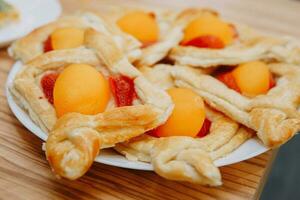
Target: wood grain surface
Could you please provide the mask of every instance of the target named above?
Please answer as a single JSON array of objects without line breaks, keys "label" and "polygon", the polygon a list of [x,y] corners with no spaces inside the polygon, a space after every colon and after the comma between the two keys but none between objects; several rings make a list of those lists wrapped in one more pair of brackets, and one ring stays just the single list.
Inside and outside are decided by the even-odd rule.
[{"label": "wood grain surface", "polygon": [[[6,49],[1,49],[0,54],[0,177],[0,199],[89,199],[162,199],[169,200],[174,199],[183,200],[202,199],[206,200],[221,199],[253,199],[257,198],[261,190],[274,156],[274,152],[269,152],[243,162],[221,168],[224,183],[222,187],[212,188],[186,183],[175,182],[166,180],[151,172],[123,169],[96,163],[92,167],[85,176],[76,181],[71,181],[55,178],[52,173],[41,149],[42,141],[25,129],[12,114],[7,104],[4,87],[7,75],[13,62],[6,53]],[[211,0],[207,1],[187,0],[183,1],[177,0],[168,1],[156,0],[149,1],[143,0],[133,0],[129,1],[121,0],[61,0],[65,13],[71,12],[80,8],[85,9],[98,10],[103,5],[111,4],[158,5],[169,7],[193,6],[192,5],[211,7],[219,10],[225,17],[245,23],[274,34],[287,34],[299,37],[300,33],[299,24],[299,16],[300,4],[295,1],[284,1],[274,0],[256,1]]]}]

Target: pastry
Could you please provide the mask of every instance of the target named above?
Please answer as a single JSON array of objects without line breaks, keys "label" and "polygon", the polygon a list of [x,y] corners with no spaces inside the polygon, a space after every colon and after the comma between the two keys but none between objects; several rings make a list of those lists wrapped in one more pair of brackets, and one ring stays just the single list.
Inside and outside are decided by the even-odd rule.
[{"label": "pastry", "polygon": [[116,42],[123,50],[127,55],[129,60],[134,61],[139,57],[141,53],[139,48],[140,44],[136,39],[129,35],[120,31],[117,26],[109,25],[101,18],[98,14],[89,12],[82,12],[69,16],[64,16],[54,22],[50,23],[35,30],[26,36],[14,42],[10,48],[10,54],[14,59],[18,59],[25,63],[42,54],[49,51],[83,47],[84,31],[89,28],[92,28],[99,31],[104,31],[113,35]]},{"label": "pastry", "polygon": [[[227,84],[211,75],[205,74],[196,74],[184,67],[173,67],[172,76],[175,80],[175,84],[180,87],[184,87],[192,89],[205,99],[206,103],[225,114],[236,121],[256,131],[258,136],[266,146],[273,148],[283,144],[295,135],[299,131],[300,125],[299,113],[297,109],[299,102],[300,93],[299,86],[299,67],[291,64],[281,63],[276,63],[272,64],[268,64],[270,70],[276,77],[276,85],[262,94],[250,97],[246,96],[235,90]],[[256,71],[256,74],[252,73],[246,76],[256,76],[251,80],[260,80],[259,71]],[[259,64],[253,62],[251,66]],[[246,85],[250,85],[249,81]]]},{"label": "pastry", "polygon": [[212,14],[204,16],[199,15],[199,11],[194,9],[188,9],[183,11],[179,16],[176,23],[179,28],[181,26],[182,37],[179,44],[173,47],[169,56],[170,59],[181,65],[186,65],[196,67],[208,67],[222,65],[234,65],[245,62],[262,59],[265,60],[275,59],[278,61],[299,64],[300,62],[299,57],[300,49],[292,39],[284,38],[279,39],[268,36],[265,36],[245,26],[231,23],[223,21],[217,14],[213,15]]},{"label": "pastry", "polygon": [[135,161],[151,162],[155,172],[164,177],[171,180],[184,181],[206,185],[217,186],[222,184],[219,170],[213,163],[213,161],[225,156],[230,153],[254,135],[253,131],[244,127],[222,115],[208,108],[207,111],[208,117],[212,122],[208,135],[202,138],[195,138],[184,136],[177,136],[157,138],[149,135],[143,135],[133,139],[128,142],[117,144],[114,148],[119,152],[125,155],[127,159]]},{"label": "pastry", "polygon": [[[171,93],[175,107],[171,116],[167,122],[168,125],[166,133],[159,127],[154,131],[147,135],[143,135],[126,142],[117,144],[114,148],[119,152],[123,154],[130,160],[148,162],[152,163],[155,172],[168,179],[185,181],[207,185],[216,186],[221,184],[221,176],[219,170],[213,163],[213,161],[226,155],[237,148],[248,139],[254,135],[253,131],[231,120],[220,113],[213,110],[207,105],[205,105],[205,120],[200,131],[196,131],[197,136],[182,136],[191,130],[194,125],[193,118],[186,115],[198,116],[195,119],[200,122],[201,114],[196,114],[190,107],[186,107],[188,114],[180,113],[187,119],[189,128],[185,127],[186,120],[182,119],[177,121],[181,123],[171,127],[170,119],[176,115],[174,112],[179,112],[177,106],[177,101]],[[175,87],[172,77],[173,66],[164,64],[154,65],[154,68],[145,67],[141,69],[147,78],[154,84],[169,91]],[[180,133],[176,137],[179,127],[184,127],[184,134]],[[184,101],[184,104],[193,104],[193,101]],[[193,72],[198,74],[202,73],[197,70]],[[185,96],[189,95],[186,92]]]},{"label": "pastry", "polygon": [[[98,68],[105,74],[109,73],[103,64],[104,60],[98,58],[94,50],[82,47],[82,48],[69,49],[52,51],[46,53],[28,62],[24,69],[15,79],[13,87],[11,88],[13,93],[22,107],[24,107],[32,118],[43,130],[47,132],[52,129],[57,119],[56,113],[53,104],[53,100],[47,98],[47,90],[45,96],[45,89],[47,89],[47,84],[44,86],[41,85],[46,75],[60,72],[66,65],[73,63],[82,63],[94,66]],[[117,66],[114,68],[108,68],[115,73],[127,74],[128,77],[136,77],[139,73],[134,67],[125,68],[130,64],[126,63],[121,66]],[[137,79],[138,84],[135,85],[137,91],[140,90],[137,85],[144,84],[143,80]],[[148,93],[144,92],[139,95],[143,95],[143,98],[147,98]],[[89,37],[86,37],[86,45],[90,42]],[[111,45],[114,51],[117,51],[116,47]],[[110,54],[105,56],[109,56],[114,53],[112,51]],[[121,62],[126,62],[125,59]],[[147,82],[145,87],[148,87]],[[116,55],[113,56],[117,59]],[[85,32],[91,32],[90,30]],[[106,60],[106,57],[102,58]],[[107,62],[112,62],[108,60]]]},{"label": "pastry", "polygon": [[19,20],[19,14],[16,8],[12,5],[3,0],[0,0],[0,28],[2,28],[6,25]]},{"label": "pastry", "polygon": [[[46,144],[46,152],[49,162],[56,173],[61,176],[72,179],[82,176],[90,166],[100,148],[110,147],[119,142],[125,141],[134,136],[142,134],[147,130],[152,129],[161,124],[167,119],[172,109],[172,103],[169,96],[146,80],[140,72],[132,66],[123,52],[118,48],[110,34],[103,32],[98,32],[92,29],[87,29],[85,35],[84,42],[86,47],[62,50],[50,51],[28,62],[24,69],[15,79],[12,90],[19,103],[27,110],[34,121],[49,134]],[[54,90],[52,85],[53,96],[49,95],[50,81],[55,81]],[[109,79],[111,94],[107,94],[107,83],[104,79]],[[95,87],[100,89],[100,97],[95,94]],[[58,74],[56,79],[48,79],[54,74]],[[43,80],[47,76],[46,88],[43,84]],[[114,99],[107,99],[106,96],[112,95]],[[84,82],[83,76],[89,77]],[[81,161],[74,161],[79,156]],[[97,75],[95,73],[101,74],[102,79]],[[71,83],[76,80],[79,84]]]}]

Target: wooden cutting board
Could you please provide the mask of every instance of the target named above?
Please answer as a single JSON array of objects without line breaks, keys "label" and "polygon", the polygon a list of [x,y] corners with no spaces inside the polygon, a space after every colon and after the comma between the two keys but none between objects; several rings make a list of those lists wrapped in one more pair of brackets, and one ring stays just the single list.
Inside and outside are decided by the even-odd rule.
[{"label": "wooden cutting board", "polygon": [[[207,200],[220,199],[254,199],[258,198],[274,156],[276,153],[271,151],[246,161],[221,168],[224,185],[216,188],[203,187],[199,185],[169,181],[160,177],[153,172],[149,172],[125,169],[94,163],[90,171],[83,177],[75,181],[71,181],[55,178],[52,173],[41,149],[42,141],[27,131],[12,114],[7,104],[4,88],[7,75],[14,61],[6,54],[6,49],[1,49],[0,54],[0,176],[0,199],[106,199],[176,199],[180,200],[203,199]],[[299,24],[300,12],[300,4],[295,1],[263,0],[242,1],[226,0],[221,1],[215,0],[208,0],[204,1],[198,0],[174,0],[170,1],[154,0],[127,0],[61,0],[65,14],[80,9],[98,10],[104,5],[115,4],[138,5],[145,5],[171,7],[203,6],[215,8],[227,18],[244,23],[273,34],[287,34],[299,37],[300,33]]]}]

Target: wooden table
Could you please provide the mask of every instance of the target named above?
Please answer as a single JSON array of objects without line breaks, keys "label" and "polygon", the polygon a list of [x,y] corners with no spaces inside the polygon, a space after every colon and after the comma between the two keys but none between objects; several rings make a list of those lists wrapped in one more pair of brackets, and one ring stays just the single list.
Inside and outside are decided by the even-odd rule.
[{"label": "wooden table", "polygon": [[[215,188],[203,187],[198,185],[168,181],[151,172],[124,169],[95,163],[86,175],[77,181],[60,180],[55,178],[51,172],[43,151],[41,149],[42,141],[25,129],[12,114],[7,104],[4,88],[7,75],[13,62],[8,56],[4,48],[0,52],[0,173],[0,199],[125,199],[191,199],[203,199],[207,200],[220,199],[256,199],[261,191],[274,156],[275,152],[269,152],[243,162],[221,168],[224,186]],[[71,12],[79,8],[98,10],[100,6],[110,3],[127,4],[147,4],[156,5],[161,4],[166,7],[175,6],[203,6],[217,8],[225,17],[243,22],[271,33],[295,35],[299,37],[300,33],[299,24],[299,17],[300,3],[293,1],[266,0],[262,2],[258,1],[209,0],[205,1],[189,0],[182,1],[178,0],[167,1],[157,0],[148,1],[142,0],[133,0],[129,1],[119,0],[110,1],[98,0],[61,0],[65,12]]]}]

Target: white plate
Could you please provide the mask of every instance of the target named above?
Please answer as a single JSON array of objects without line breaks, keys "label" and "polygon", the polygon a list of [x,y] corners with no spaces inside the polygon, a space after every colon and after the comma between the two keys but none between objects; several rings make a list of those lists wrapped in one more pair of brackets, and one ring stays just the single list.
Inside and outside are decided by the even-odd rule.
[{"label": "white plate", "polygon": [[34,29],[49,22],[53,21],[58,18],[61,12],[61,8],[60,4],[58,0],[5,0],[10,3],[16,7],[20,15],[20,19],[18,22],[10,24],[0,29],[0,47],[6,46],[13,41],[21,37],[26,35]]},{"label": "white plate", "polygon": [[[13,98],[8,88],[12,85],[13,80],[15,76],[22,67],[22,63],[18,60],[13,66],[8,76],[6,84],[6,91],[8,103],[12,111],[21,123],[29,130],[34,134],[40,138],[45,141],[47,137],[46,133],[45,133],[35,124],[33,122],[27,114],[27,113],[22,110],[16,103]],[[225,157],[221,159],[216,160],[215,163],[218,166],[223,166],[231,164],[245,160],[254,157],[267,151],[268,149],[261,144],[258,139],[254,138],[249,140],[243,144],[236,150]],[[137,162],[129,161],[123,156],[113,150],[107,149],[101,151],[100,156],[97,157],[95,161],[97,162],[106,164],[114,166],[132,169],[145,170],[153,170],[152,165],[147,163],[141,162]]]}]

